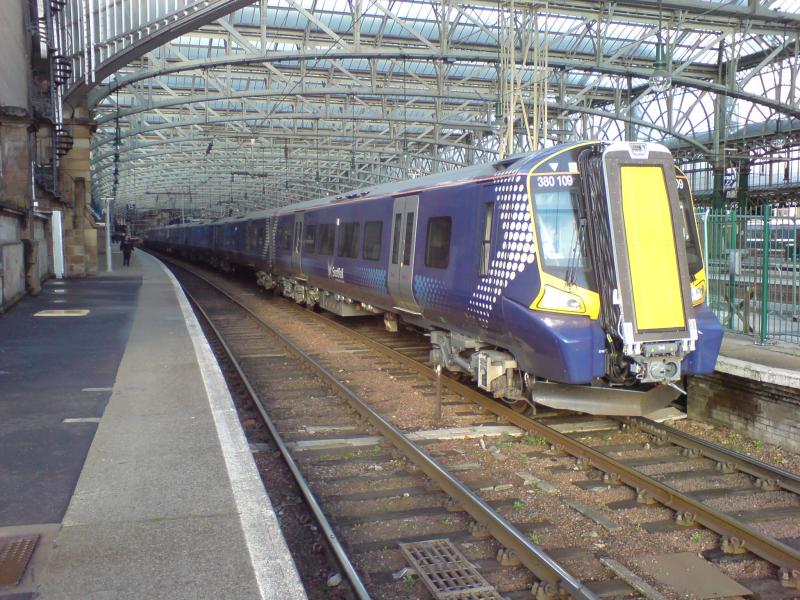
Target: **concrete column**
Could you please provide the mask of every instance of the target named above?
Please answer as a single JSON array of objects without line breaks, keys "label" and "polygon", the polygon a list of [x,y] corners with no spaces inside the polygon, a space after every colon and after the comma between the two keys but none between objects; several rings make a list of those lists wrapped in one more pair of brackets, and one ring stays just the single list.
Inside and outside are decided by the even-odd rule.
[{"label": "concrete column", "polygon": [[69,207],[64,216],[65,271],[68,277],[80,277],[97,275],[98,269],[97,242],[97,231],[94,219],[89,208],[91,193],[89,188],[91,179],[90,170],[90,139],[94,124],[87,121],[74,121],[65,125],[73,133],[74,145],[68,154],[61,158],[60,173],[61,195],[68,200]]}]

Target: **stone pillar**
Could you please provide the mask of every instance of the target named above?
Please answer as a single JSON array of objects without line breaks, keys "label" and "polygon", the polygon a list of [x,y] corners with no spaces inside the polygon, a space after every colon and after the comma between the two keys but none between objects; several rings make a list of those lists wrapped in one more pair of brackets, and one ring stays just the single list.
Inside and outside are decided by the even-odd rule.
[{"label": "stone pillar", "polygon": [[87,121],[74,121],[65,125],[73,133],[74,145],[68,154],[61,158],[59,175],[61,195],[68,201],[69,207],[64,216],[65,271],[68,277],[79,277],[96,275],[98,271],[97,242],[97,232],[93,215],[89,209],[90,195],[90,139],[94,124]]},{"label": "stone pillar", "polygon": [[70,203],[70,208],[66,212],[63,224],[64,232],[65,268],[67,277],[82,277],[87,275],[86,266],[84,236],[85,222],[83,217],[85,189],[85,181],[81,176],[69,182],[73,192],[68,196]]}]

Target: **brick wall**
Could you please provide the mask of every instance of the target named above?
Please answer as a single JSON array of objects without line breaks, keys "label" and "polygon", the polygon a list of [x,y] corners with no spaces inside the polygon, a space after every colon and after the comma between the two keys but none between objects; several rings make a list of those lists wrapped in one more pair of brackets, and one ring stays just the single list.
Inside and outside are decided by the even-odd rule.
[{"label": "brick wall", "polygon": [[688,394],[688,413],[691,418],[725,425],[752,438],[777,445],[796,452],[800,451],[800,389],[759,382],[733,375],[716,372],[709,376],[697,376],[690,379]]}]

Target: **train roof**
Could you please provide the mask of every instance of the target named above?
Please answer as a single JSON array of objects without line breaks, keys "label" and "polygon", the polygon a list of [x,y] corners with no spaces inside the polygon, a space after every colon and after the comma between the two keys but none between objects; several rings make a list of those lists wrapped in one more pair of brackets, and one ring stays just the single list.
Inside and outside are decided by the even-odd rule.
[{"label": "train roof", "polygon": [[550,153],[553,149],[541,151],[517,154],[495,162],[471,166],[441,173],[437,173],[413,179],[393,182],[355,189],[345,194],[334,195],[285,206],[280,208],[266,209],[257,213],[266,216],[272,215],[276,212],[297,211],[353,199],[390,195],[424,188],[457,183],[464,181],[490,177],[503,170],[524,163],[537,156],[544,156]]},{"label": "train roof", "polygon": [[433,174],[413,179],[383,184],[356,189],[345,194],[333,195],[275,208],[264,209],[250,213],[246,216],[251,219],[261,217],[265,218],[277,214],[289,212],[295,212],[332,204],[344,201],[370,197],[377,197],[395,194],[422,188],[458,183],[462,181],[478,179],[490,177],[505,169],[514,167],[529,161],[535,157],[546,156],[557,148],[552,148],[542,151],[514,155],[502,160],[445,172]]},{"label": "train roof", "polygon": [[323,197],[280,207],[269,208],[250,212],[243,216],[226,218],[196,223],[193,225],[217,225],[273,216],[290,212],[295,212],[361,198],[386,196],[428,187],[433,187],[450,184],[456,184],[463,181],[487,178],[507,169],[521,168],[566,148],[594,142],[582,141],[559,145],[538,151],[518,154],[493,162],[425,176],[414,179],[388,183],[356,189],[348,193]]}]

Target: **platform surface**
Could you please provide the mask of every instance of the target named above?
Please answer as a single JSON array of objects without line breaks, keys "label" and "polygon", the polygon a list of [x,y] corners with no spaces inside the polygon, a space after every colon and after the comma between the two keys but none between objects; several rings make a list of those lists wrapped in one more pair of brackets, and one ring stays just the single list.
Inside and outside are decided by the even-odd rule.
[{"label": "platform surface", "polygon": [[725,333],[720,354],[716,367],[717,371],[787,387],[800,388],[800,347],[792,344],[782,343],[772,343],[765,345],[758,345],[752,337],[729,333]]},{"label": "platform surface", "polygon": [[[0,528],[18,525],[61,522],[97,427],[92,421],[64,423],[65,419],[100,418],[105,409],[128,338],[141,282],[141,274],[125,272],[110,278],[47,282],[37,297],[24,299],[0,318],[0,489]],[[87,308],[91,317],[38,317],[34,315],[42,311]]]},{"label": "platform surface", "polygon": [[[25,299],[0,320],[0,447],[0,536],[30,532],[43,534],[21,587],[0,590],[0,600],[5,597],[55,599],[114,598],[305,598],[305,594],[252,458],[224,380],[185,298],[156,259],[135,251],[132,266],[94,279],[47,283],[41,296]],[[33,316],[42,310],[87,309],[85,316]]]}]

